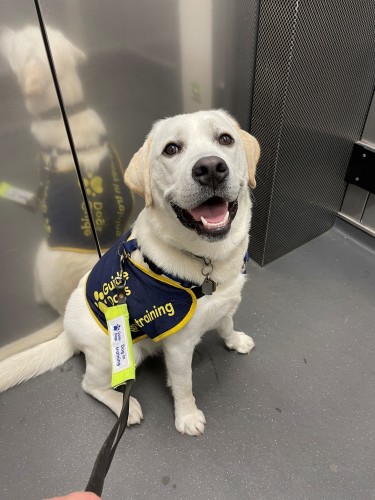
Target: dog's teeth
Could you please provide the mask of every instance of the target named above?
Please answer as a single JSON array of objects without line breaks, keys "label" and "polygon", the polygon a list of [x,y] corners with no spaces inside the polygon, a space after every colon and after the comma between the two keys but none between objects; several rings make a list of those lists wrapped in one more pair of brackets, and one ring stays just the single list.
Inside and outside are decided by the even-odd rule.
[{"label": "dog's teeth", "polygon": [[202,216],[201,217],[201,221],[204,226],[207,227],[209,226],[209,224],[206,219]]},{"label": "dog's teeth", "polygon": [[228,210],[224,218],[221,222],[214,223],[208,222],[202,215],[201,217],[201,221],[203,225],[209,229],[217,228],[220,227],[224,227],[227,223],[229,219],[229,212]]}]

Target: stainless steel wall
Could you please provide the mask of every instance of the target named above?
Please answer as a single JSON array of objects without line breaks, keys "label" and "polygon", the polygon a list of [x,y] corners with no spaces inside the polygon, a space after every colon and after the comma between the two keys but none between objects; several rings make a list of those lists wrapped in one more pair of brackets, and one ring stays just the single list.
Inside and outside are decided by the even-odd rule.
[{"label": "stainless steel wall", "polygon": [[371,0],[352,1],[336,0],[321,2],[306,0],[261,0],[258,45],[251,131],[260,140],[262,151],[258,172],[250,250],[251,256],[262,265],[272,261],[327,230],[333,225],[344,195],[346,184],[344,179],[353,143],[360,138],[371,99],[375,80],[375,3]]},{"label": "stainless steel wall", "polygon": [[[50,323],[61,313],[71,290],[71,279],[77,282],[74,269],[65,267],[66,261],[54,262],[46,258],[43,242],[48,238],[48,225],[36,200],[40,185],[39,170],[41,166],[43,150],[32,129],[38,118],[30,104],[34,99],[42,99],[53,86],[33,2],[21,1],[16,3],[1,2],[0,73],[1,112],[0,116],[1,190],[2,197],[0,201],[1,211],[0,226],[1,286],[0,297],[2,308],[0,318],[0,345],[9,343]],[[88,244],[94,249],[89,258],[93,263],[97,257],[94,241],[90,237]],[[44,274],[42,279],[46,287],[45,293],[48,297],[43,297],[39,289],[40,273]],[[27,208],[20,203],[25,193],[30,194],[31,200]],[[57,106],[57,100],[53,90],[49,97],[52,107]],[[61,292],[53,294],[47,289],[52,282]],[[67,166],[71,166],[71,154],[69,150],[65,154]],[[60,206],[61,216],[65,216],[65,206]],[[78,204],[84,200],[78,190]],[[72,170],[73,182],[77,182],[76,174]],[[18,197],[14,188],[23,190]],[[64,133],[58,137],[66,141]],[[83,264],[81,271],[85,270],[87,264]],[[37,88],[42,81],[42,90]],[[14,202],[8,198],[16,197]]]},{"label": "stainless steel wall", "polygon": [[[230,0],[161,0],[157,2],[124,0],[40,1],[58,77],[94,224],[89,227],[81,195],[77,195],[78,180],[74,172],[74,163],[62,122],[33,3],[29,0],[10,2],[0,0],[1,26],[9,36],[1,38],[0,57],[0,87],[2,112],[0,116],[0,150],[4,165],[0,180],[38,195],[43,201],[33,213],[4,198],[0,200],[2,212],[0,250],[3,283],[0,346],[26,335],[60,317],[69,293],[97,258],[95,236],[102,252],[107,247],[110,235],[105,233],[103,222],[116,208],[110,195],[106,196],[106,174],[121,163],[124,167],[140,146],[154,121],[169,115],[222,106],[235,115],[243,127],[249,127],[256,45],[258,1]],[[122,196],[125,217],[118,219],[125,229],[143,205],[143,201],[124,192]],[[84,250],[74,241],[76,228],[87,228]],[[37,170],[41,152],[48,169]],[[50,182],[56,168],[59,172],[56,184]],[[52,204],[50,193],[56,193],[57,204]],[[43,290],[34,292],[41,280]],[[75,248],[66,248],[70,240]],[[45,190],[46,176],[50,191]],[[64,174],[71,179],[65,183]]]},{"label": "stainless steel wall", "polygon": [[[69,293],[98,257],[96,243],[102,252],[117,235],[106,232],[106,222],[115,218],[117,231],[127,227],[144,204],[124,189],[119,173],[142,143],[153,122],[168,115],[215,107],[225,107],[248,129],[261,141],[262,153],[258,169],[250,252],[253,258],[262,265],[275,259],[328,229],[333,224],[343,198],[345,187],[344,177],[353,142],[360,138],[371,99],[375,77],[374,57],[375,5],[372,0],[319,2],[303,0],[204,0],[161,0],[157,2],[124,0],[41,1],[42,12],[75,145],[82,180],[94,225],[90,227],[67,137],[62,121],[33,3],[29,0],[1,1],[0,94],[2,111],[0,118],[0,148],[3,164],[0,182],[1,228],[0,250],[3,286],[0,293],[2,304],[0,346],[24,336],[60,317]],[[24,189],[41,200],[34,211],[23,208],[19,202],[7,199],[13,193],[5,183]],[[76,228],[86,231],[83,249],[74,239]],[[107,185],[116,178],[116,191],[107,193]],[[60,181],[54,184],[49,181],[57,169]],[[70,246],[64,240],[61,250],[59,238],[74,241]],[[61,181],[65,173],[69,174],[70,184]],[[60,200],[51,207],[50,199]]]}]

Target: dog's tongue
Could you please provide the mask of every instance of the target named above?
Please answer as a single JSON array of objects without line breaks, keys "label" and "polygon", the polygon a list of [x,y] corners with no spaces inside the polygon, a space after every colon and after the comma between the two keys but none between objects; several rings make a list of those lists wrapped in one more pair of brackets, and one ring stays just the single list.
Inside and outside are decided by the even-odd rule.
[{"label": "dog's tongue", "polygon": [[193,209],[189,210],[189,212],[196,221],[201,221],[202,216],[206,221],[210,223],[214,223],[221,222],[225,217],[227,213],[228,209],[228,203],[223,200],[215,200],[215,202],[206,202],[199,206]]}]

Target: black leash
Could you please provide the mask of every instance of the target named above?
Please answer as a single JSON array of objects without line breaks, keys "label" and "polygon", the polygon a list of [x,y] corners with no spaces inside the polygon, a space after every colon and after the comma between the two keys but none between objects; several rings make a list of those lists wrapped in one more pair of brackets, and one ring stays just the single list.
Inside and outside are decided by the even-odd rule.
[{"label": "black leash", "polygon": [[131,389],[133,384],[133,380],[128,380],[127,383],[119,388],[123,391],[123,402],[122,409],[117,421],[103,445],[98,455],[85,491],[93,492],[100,497],[102,493],[105,479],[112,462],[116,449],[127,426],[129,411],[129,400]]},{"label": "black leash", "polygon": [[[112,387],[118,388],[123,394],[123,401],[121,411],[117,421],[105,441],[98,455],[85,491],[93,492],[100,497],[102,493],[105,479],[111,465],[117,447],[126,429],[129,413],[129,401],[131,389],[135,378],[135,364],[133,367],[133,371],[127,372],[127,376],[123,376],[122,381],[117,381],[115,385],[112,377]],[[111,308],[117,311],[120,308],[126,308],[126,312],[127,318],[129,318],[126,305],[125,281],[121,276],[116,279],[116,287],[118,294],[118,305]],[[122,274],[122,259],[120,259],[120,271]],[[126,314],[119,311],[115,314]],[[108,322],[109,329],[108,334],[111,335]],[[128,333],[130,338],[130,329]]]},{"label": "black leash", "polygon": [[[134,372],[131,371],[125,384],[122,380],[118,387],[123,393],[123,403],[121,412],[117,421],[109,434],[98,455],[85,491],[93,492],[99,496],[102,494],[105,479],[110,467],[117,447],[127,426],[129,411],[129,399],[131,390],[135,377],[135,365],[133,365]],[[123,277],[123,264],[126,259],[138,246],[136,239],[128,240],[131,230],[126,234],[124,240],[118,249],[118,254],[120,258],[120,271],[115,284],[118,294],[118,305],[108,309],[114,309],[121,306],[126,305],[125,280]],[[196,284],[185,281],[180,284],[191,289],[198,299],[205,295],[210,295],[216,290],[216,283],[210,279],[210,274],[213,268],[210,260],[203,257],[194,256],[204,261],[202,269],[202,273],[205,278],[201,286],[196,286]],[[176,280],[176,278],[165,273],[162,269],[158,267],[147,257],[143,256],[150,269],[157,274],[163,274],[171,279]],[[117,387],[112,378],[112,387]],[[247,254],[244,259],[244,265],[247,260]],[[126,314],[129,322],[129,316],[126,308]],[[128,332],[131,343],[130,330]],[[112,318],[106,316],[107,320]],[[121,249],[124,244],[124,251]]]},{"label": "black leash", "polygon": [[63,121],[71,152],[76,170],[79,183],[91,228],[96,247],[99,257],[101,257],[101,251],[98,236],[95,227],[93,216],[91,212],[90,205],[87,195],[79,162],[74,141],[66,111],[65,105],[59,83],[52,53],[49,42],[47,31],[42,14],[41,8],[38,0],[34,0],[35,7],[43,40],[50,69]]}]

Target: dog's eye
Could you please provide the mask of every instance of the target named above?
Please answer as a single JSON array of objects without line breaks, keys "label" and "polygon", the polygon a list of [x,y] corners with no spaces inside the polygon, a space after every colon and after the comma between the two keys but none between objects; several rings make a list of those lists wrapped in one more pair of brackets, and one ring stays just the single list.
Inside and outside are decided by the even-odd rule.
[{"label": "dog's eye", "polygon": [[174,155],[178,153],[180,149],[179,146],[174,143],[170,143],[165,146],[163,153],[164,153],[170,156]]},{"label": "dog's eye", "polygon": [[226,146],[231,145],[234,141],[234,139],[228,134],[221,134],[219,138],[219,143],[222,145]]}]

